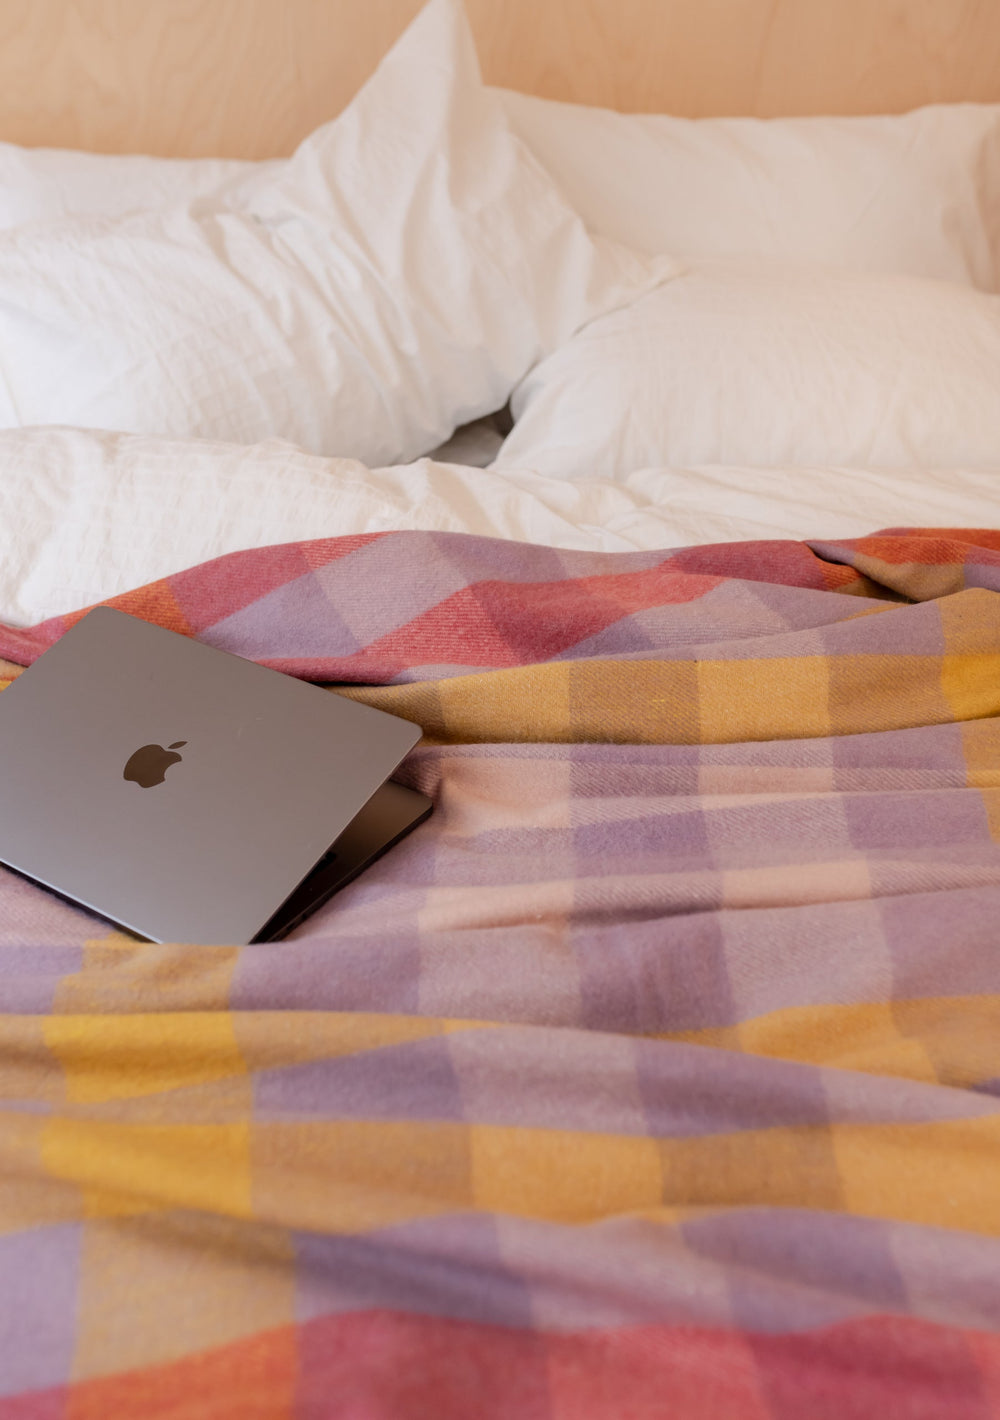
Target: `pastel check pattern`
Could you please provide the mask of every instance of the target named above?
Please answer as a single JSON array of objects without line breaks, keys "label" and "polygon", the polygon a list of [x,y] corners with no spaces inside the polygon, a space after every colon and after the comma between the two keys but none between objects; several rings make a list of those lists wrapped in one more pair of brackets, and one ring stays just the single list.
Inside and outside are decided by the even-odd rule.
[{"label": "pastel check pattern", "polygon": [[[113,600],[122,609],[419,721],[426,734],[400,776],[435,796],[435,815],[280,946],[142,945],[10,873],[0,873],[0,1420],[661,1420],[998,1420],[1000,1416],[1000,590],[1000,532],[898,530],[845,544],[754,543],[648,554],[592,555],[455,535],[400,533],[312,542],[232,555]],[[0,627],[0,683],[8,683],[76,619],[68,615],[27,631]]]}]

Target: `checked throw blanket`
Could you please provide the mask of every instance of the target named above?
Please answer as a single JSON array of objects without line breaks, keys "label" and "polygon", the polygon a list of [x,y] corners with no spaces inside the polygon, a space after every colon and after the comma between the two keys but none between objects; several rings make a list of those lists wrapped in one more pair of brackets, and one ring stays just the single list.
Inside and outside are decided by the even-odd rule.
[{"label": "checked throw blanket", "polygon": [[[455,535],[408,533],[315,542],[232,555],[114,600],[125,610],[418,721],[426,734],[399,776],[435,796],[436,814],[283,944],[237,948],[146,945],[0,870],[0,1420],[862,1420],[998,1420],[1000,1385],[1000,533],[898,531],[847,544],[744,544],[657,554],[589,555]],[[72,622],[69,616],[27,631],[0,628],[0,680],[9,681]]]}]

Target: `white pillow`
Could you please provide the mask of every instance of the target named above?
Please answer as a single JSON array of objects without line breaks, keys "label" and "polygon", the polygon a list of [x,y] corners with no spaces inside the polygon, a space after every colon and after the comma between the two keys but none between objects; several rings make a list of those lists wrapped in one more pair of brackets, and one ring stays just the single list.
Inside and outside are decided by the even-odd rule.
[{"label": "white pillow", "polygon": [[595,321],[531,372],[516,390],[511,402],[515,425],[492,467],[530,468],[553,476],[618,476],[652,466],[845,464],[890,467],[1000,464],[1000,298],[947,282],[837,271],[705,263],[619,312]]},{"label": "white pillow", "polygon": [[555,102],[504,91],[503,101],[513,128],[546,166],[592,231],[647,251],[668,251],[678,258],[761,257],[955,280],[993,290],[1000,289],[1000,105],[955,104],[926,107],[901,116],[770,119],[724,118],[692,120],[662,115],[633,115]]},{"label": "white pillow", "polygon": [[207,158],[187,160],[133,155],[114,155],[55,149],[33,149],[0,142],[0,230],[77,215],[116,217],[138,210],[207,200],[231,202],[235,185],[252,174],[255,178],[267,170],[277,173],[284,165],[282,159],[261,163]]},{"label": "white pillow", "polygon": [[502,406],[516,380],[584,323],[633,299],[676,269],[670,260],[649,260],[590,236],[542,168],[510,133],[497,98],[483,86],[467,24],[457,0],[432,0],[342,116],[307,139],[283,169],[265,170],[241,185],[240,209],[197,203],[113,219],[85,218],[20,228],[0,236],[0,427],[59,424],[251,442],[277,435],[312,451],[355,456],[373,464],[406,461],[442,441],[456,425]]}]

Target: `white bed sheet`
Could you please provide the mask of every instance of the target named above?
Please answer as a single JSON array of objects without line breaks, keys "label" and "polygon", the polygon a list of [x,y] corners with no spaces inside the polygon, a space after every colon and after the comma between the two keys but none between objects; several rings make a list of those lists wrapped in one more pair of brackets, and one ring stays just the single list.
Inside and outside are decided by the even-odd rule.
[{"label": "white bed sheet", "polygon": [[0,564],[0,620],[23,626],[97,601],[226,552],[286,541],[399,529],[455,531],[588,550],[654,549],[756,538],[837,538],[861,535],[886,526],[1000,527],[1000,463],[994,468],[915,471],[826,468],[707,468],[642,470],[618,481],[550,478],[525,470],[496,471],[423,459],[411,465],[371,471],[355,460],[315,458],[276,440],[249,447],[50,428],[0,433],[0,525],[5,531]]}]

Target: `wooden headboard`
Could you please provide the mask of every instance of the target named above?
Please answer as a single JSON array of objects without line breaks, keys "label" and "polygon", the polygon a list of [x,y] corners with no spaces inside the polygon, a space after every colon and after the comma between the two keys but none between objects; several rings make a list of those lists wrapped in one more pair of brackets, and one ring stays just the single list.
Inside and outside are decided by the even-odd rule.
[{"label": "wooden headboard", "polygon": [[[487,80],[555,98],[624,109],[692,115],[893,112],[935,101],[1000,101],[1000,0],[467,0]],[[263,157],[287,154],[304,135],[343,107],[418,8],[421,0],[0,0],[0,139],[27,144],[166,154]]]}]

